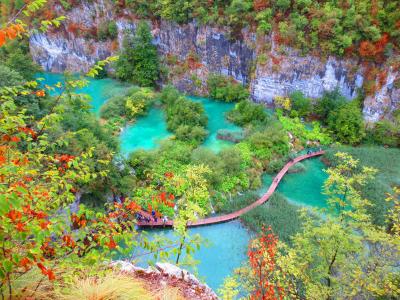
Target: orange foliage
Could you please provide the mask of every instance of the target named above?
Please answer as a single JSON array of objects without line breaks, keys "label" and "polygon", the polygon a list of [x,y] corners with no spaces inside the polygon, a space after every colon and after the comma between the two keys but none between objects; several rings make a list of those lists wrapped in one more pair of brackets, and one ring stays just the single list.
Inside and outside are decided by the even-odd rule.
[{"label": "orange foliage", "polygon": [[281,63],[282,59],[283,58],[275,57],[274,55],[270,55],[272,62],[274,65],[279,65]]},{"label": "orange foliage", "polygon": [[13,24],[8,27],[3,29],[0,29],[0,47],[2,47],[6,42],[8,38],[8,40],[12,40],[14,39],[18,36],[22,34],[25,30],[22,25],[18,24]]},{"label": "orange foliage", "polygon": [[383,54],[385,47],[389,41],[390,37],[388,33],[384,33],[380,39],[376,42],[375,43],[368,41],[363,41],[360,43],[359,52],[362,57],[370,58],[374,58],[378,60],[380,60],[383,58]]},{"label": "orange foliage", "polygon": [[114,51],[118,50],[119,44],[118,40],[113,40],[111,44],[111,50]]},{"label": "orange foliage", "polygon": [[269,4],[269,1],[267,0],[254,0],[253,3],[253,7],[255,11],[261,11],[267,8]]},{"label": "orange foliage", "polygon": [[68,32],[73,34],[76,35],[81,29],[81,28],[80,24],[74,23],[72,22],[68,24],[67,29]]},{"label": "orange foliage", "polygon": [[377,77],[378,85],[379,89],[381,87],[385,84],[387,79],[387,75],[388,75],[386,70],[382,70],[384,71],[379,72]]}]

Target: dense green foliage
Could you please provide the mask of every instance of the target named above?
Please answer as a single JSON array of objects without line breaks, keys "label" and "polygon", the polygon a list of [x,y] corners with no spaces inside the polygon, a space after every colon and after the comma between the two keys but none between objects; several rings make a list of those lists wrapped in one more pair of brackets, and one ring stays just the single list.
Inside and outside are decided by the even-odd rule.
[{"label": "dense green foliage", "polygon": [[101,117],[108,120],[119,123],[124,121],[127,122],[135,120],[136,117],[146,114],[147,111],[154,102],[155,100],[155,94],[152,90],[148,88],[143,88],[133,87],[128,89],[121,95],[115,96],[108,100],[101,109]]},{"label": "dense green foliage", "polygon": [[293,118],[288,117],[281,115],[283,114],[278,110],[278,118],[282,125],[284,129],[293,134],[296,138],[300,140],[301,145],[305,146],[309,142],[316,142],[323,145],[329,145],[332,141],[332,140],[326,129],[321,127],[319,123],[315,121],[310,125],[312,125],[312,129],[307,128],[305,124],[297,117]]},{"label": "dense green foliage", "polygon": [[[399,1],[386,1],[382,0],[372,1],[363,0],[359,1],[347,1],[325,0],[321,1],[303,0],[299,1],[281,0],[276,1],[256,0],[202,1],[204,0],[188,1],[152,0],[145,3],[140,0],[129,0],[126,5],[141,17],[157,17],[182,23],[188,22],[194,18],[203,23],[229,26],[233,34],[238,33],[240,29],[246,26],[256,26],[259,33],[270,33],[274,28],[276,32],[275,38],[277,42],[288,44],[297,47],[305,52],[318,47],[325,53],[345,54],[345,50],[370,58],[379,60],[384,55],[391,55],[389,50],[400,43],[400,30],[398,26],[399,14]],[[384,33],[390,33],[389,40]]]},{"label": "dense green foliage", "polygon": [[152,44],[152,37],[149,26],[146,22],[142,21],[137,26],[134,37],[127,35],[124,40],[123,50],[121,52],[119,59],[116,64],[116,76],[121,80],[130,82],[138,85],[147,87],[154,86],[159,76],[159,61],[156,46]]},{"label": "dense green foliage", "polygon": [[265,111],[264,106],[260,104],[256,104],[247,100],[243,100],[236,104],[234,109],[227,113],[227,119],[235,124],[240,126],[244,126],[250,124],[255,125],[262,124],[268,121],[269,119],[268,115]]},{"label": "dense green foliage", "polygon": [[373,128],[369,130],[368,134],[372,137],[373,141],[376,143],[393,147],[400,147],[400,110],[397,110],[393,115],[393,119],[391,120],[386,119],[378,121]]},{"label": "dense green foliage", "polygon": [[392,190],[392,186],[400,185],[400,150],[374,146],[352,147],[343,146],[330,149],[325,156],[328,161],[333,165],[337,165],[337,158],[333,155],[337,152],[344,152],[348,153],[360,161],[359,166],[371,166],[378,170],[378,172],[374,180],[368,182],[363,186],[361,188],[362,196],[368,199],[372,202],[372,206],[367,208],[368,211],[371,215],[374,223],[383,226],[385,225],[385,216],[388,210],[388,204],[385,200],[386,194]]},{"label": "dense green foliage", "polygon": [[232,78],[226,77],[221,75],[213,74],[208,77],[207,86],[210,98],[221,101],[228,102],[235,102],[244,101],[248,99],[250,94],[248,90],[239,83]]},{"label": "dense green foliage", "polygon": [[333,132],[339,142],[347,144],[358,144],[363,138],[365,134],[364,122],[361,110],[356,100],[351,102],[347,103],[336,110],[331,112],[328,117],[328,123],[330,128]]},{"label": "dense green foliage", "polygon": [[7,66],[13,71],[21,75],[24,79],[29,80],[33,80],[35,73],[39,72],[39,67],[33,62],[29,53],[29,46],[28,41],[23,41],[20,43],[13,41],[4,46],[0,48],[0,61],[2,62],[2,66]]},{"label": "dense green foliage", "polygon": [[311,113],[312,107],[311,99],[307,97],[304,96],[301,92],[297,91],[294,91],[290,96],[290,97],[292,104],[292,109],[291,114],[293,114],[296,116],[302,117],[306,117]]},{"label": "dense green foliage", "polygon": [[265,127],[260,131],[256,131],[248,137],[248,142],[256,157],[264,161],[270,161],[270,160],[285,156],[289,153],[289,140],[287,134],[279,123],[274,122],[269,125]]},{"label": "dense green foliage", "polygon": [[161,100],[165,107],[166,116],[168,129],[175,133],[176,138],[180,140],[187,141],[194,144],[202,143],[207,135],[206,127],[207,125],[208,119],[203,107],[200,103],[195,103],[187,99],[183,96],[175,89],[172,87],[165,87],[161,94]]},{"label": "dense green foliage", "polygon": [[322,120],[326,122],[329,118],[330,113],[336,111],[347,102],[346,98],[340,94],[340,93],[337,89],[331,92],[325,92],[322,98],[317,101],[314,111]]}]

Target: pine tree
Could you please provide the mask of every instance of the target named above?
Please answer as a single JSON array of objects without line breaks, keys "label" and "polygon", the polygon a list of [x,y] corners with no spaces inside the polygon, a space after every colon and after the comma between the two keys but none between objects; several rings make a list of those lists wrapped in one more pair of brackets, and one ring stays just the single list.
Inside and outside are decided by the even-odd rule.
[{"label": "pine tree", "polygon": [[116,65],[116,77],[122,80],[131,82],[140,86],[154,86],[159,76],[159,61],[156,46],[152,44],[152,37],[149,26],[146,22],[142,21],[138,25],[134,36],[127,36],[124,41],[124,48]]}]

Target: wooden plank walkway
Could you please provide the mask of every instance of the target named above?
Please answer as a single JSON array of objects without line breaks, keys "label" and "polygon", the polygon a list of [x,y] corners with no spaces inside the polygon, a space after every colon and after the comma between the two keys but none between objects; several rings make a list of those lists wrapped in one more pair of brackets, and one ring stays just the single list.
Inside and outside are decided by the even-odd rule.
[{"label": "wooden plank walkway", "polygon": [[[300,156],[287,163],[280,171],[275,177],[267,192],[259,199],[251,204],[237,211],[224,215],[200,219],[194,222],[188,224],[188,227],[192,227],[201,226],[220,223],[230,221],[235,219],[257,207],[267,202],[276,189],[283,177],[288,171],[290,167],[303,160],[322,155],[325,153],[323,150]],[[140,212],[143,216],[148,218],[153,221],[148,222],[140,221],[136,224],[141,227],[169,227],[173,226],[173,221],[168,221],[165,223],[163,223],[162,219],[158,219],[155,223],[152,217],[148,212],[144,211]]]}]

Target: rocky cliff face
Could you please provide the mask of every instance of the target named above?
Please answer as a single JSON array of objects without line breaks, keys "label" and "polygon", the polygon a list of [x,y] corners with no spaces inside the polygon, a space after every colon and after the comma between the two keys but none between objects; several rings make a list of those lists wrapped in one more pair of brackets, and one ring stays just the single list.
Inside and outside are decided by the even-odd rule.
[{"label": "rocky cliff face", "polygon": [[[209,73],[218,73],[231,76],[244,84],[249,84],[253,101],[273,104],[273,97],[286,95],[295,90],[299,90],[309,97],[318,98],[325,92],[337,88],[349,99],[356,97],[358,89],[363,86],[365,70],[354,60],[340,60],[333,57],[323,60],[314,56],[302,56],[299,52],[289,48],[275,45],[273,37],[256,38],[253,33],[243,30],[241,40],[230,40],[223,29],[207,26],[199,26],[195,22],[183,25],[163,21],[152,24],[154,40],[169,70],[168,78],[179,90],[194,94],[205,94],[206,81]],[[99,0],[84,3],[68,12],[63,12],[61,7],[56,8],[69,19],[63,29],[51,33],[33,35],[30,40],[30,47],[33,58],[47,71],[60,72],[67,70],[74,72],[86,71],[98,60],[103,59],[114,53],[121,47],[124,34],[134,32],[136,21],[130,11],[122,11],[116,16],[111,8],[112,4],[109,0]],[[399,71],[387,70],[388,75],[375,94],[367,97],[364,106],[364,115],[366,120],[374,122],[400,106],[400,90],[394,82],[400,77]],[[118,31],[118,40],[101,42],[87,37],[76,37],[76,33],[70,31],[72,24],[87,31],[97,27],[103,20],[116,20]]]}]

